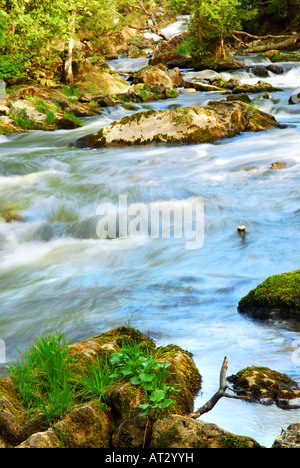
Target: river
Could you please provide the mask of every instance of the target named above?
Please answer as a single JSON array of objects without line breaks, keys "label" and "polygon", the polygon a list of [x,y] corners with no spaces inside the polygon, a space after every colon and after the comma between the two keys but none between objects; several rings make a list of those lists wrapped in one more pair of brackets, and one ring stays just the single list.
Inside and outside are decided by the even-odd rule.
[{"label": "river", "polygon": [[[0,205],[13,205],[26,216],[27,221],[8,224],[0,222],[0,338],[5,341],[7,362],[19,356],[17,350],[25,350],[35,337],[58,330],[65,332],[68,342],[83,340],[112,328],[129,324],[148,334],[160,344],[176,343],[191,352],[203,378],[203,389],[196,401],[196,408],[206,402],[218,388],[220,367],[226,354],[229,361],[228,376],[250,365],[266,366],[287,374],[299,382],[299,364],[292,358],[300,326],[275,321],[259,322],[237,313],[238,302],[250,290],[270,275],[299,269],[300,186],[300,107],[288,105],[288,98],[300,85],[300,64],[283,64],[286,73],[279,75],[269,74],[264,80],[284,89],[273,94],[271,99],[259,99],[258,95],[252,95],[253,102],[262,110],[272,113],[281,122],[289,125],[286,129],[244,134],[218,143],[176,147],[161,146],[95,150],[74,148],[69,145],[79,137],[92,132],[125,115],[147,109],[162,109],[199,104],[224,98],[221,93],[181,93],[177,99],[137,105],[135,109],[129,111],[120,106],[105,109],[101,116],[87,119],[83,128],[67,131],[43,132],[37,131],[0,137]],[[137,238],[102,240],[96,234],[96,208],[102,202],[117,203],[119,195],[127,195],[129,203],[140,202],[148,205],[156,201],[201,201],[205,207],[205,236],[203,248],[196,250],[186,250],[182,239],[165,239]],[[265,406],[224,398],[202,418],[232,432],[253,437],[261,444],[270,447],[283,428],[294,422],[299,422],[299,410],[284,411],[274,406]],[[252,83],[260,80],[248,69],[234,73],[245,82]],[[126,70],[137,66],[137,61],[121,59],[117,66]],[[260,57],[244,57],[247,66],[266,61]],[[271,163],[282,160],[287,166],[282,170],[270,170]],[[246,237],[239,236],[237,228],[241,223],[247,226]]]}]

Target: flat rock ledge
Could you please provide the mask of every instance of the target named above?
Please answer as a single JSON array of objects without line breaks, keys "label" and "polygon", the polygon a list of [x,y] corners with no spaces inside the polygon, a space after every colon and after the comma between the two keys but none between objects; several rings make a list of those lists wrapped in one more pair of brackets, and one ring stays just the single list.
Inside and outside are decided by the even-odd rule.
[{"label": "flat rock ledge", "polygon": [[152,110],[127,116],[101,129],[97,133],[84,136],[75,142],[75,147],[90,147],[95,148],[153,144],[157,143],[170,144],[191,144],[215,142],[224,138],[233,137],[243,132],[257,132],[262,130],[284,128],[272,115],[260,111],[240,101],[229,102],[221,101],[216,102],[212,101],[203,107],[185,107],[174,110]]}]

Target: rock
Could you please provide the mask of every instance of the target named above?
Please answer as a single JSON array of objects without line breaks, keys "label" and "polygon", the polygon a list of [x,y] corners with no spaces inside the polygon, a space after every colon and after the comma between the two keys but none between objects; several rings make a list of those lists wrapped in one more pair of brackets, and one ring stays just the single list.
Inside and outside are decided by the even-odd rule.
[{"label": "rock", "polygon": [[52,428],[44,432],[38,432],[32,435],[27,439],[14,448],[20,449],[29,448],[36,449],[62,448],[62,444],[58,436]]},{"label": "rock", "polygon": [[172,50],[173,51],[168,51],[160,54],[151,58],[149,61],[149,65],[155,65],[162,64],[168,67],[169,68],[173,68],[177,67],[181,69],[187,69],[192,67],[193,63],[193,59],[189,56],[182,55],[176,51]]},{"label": "rock", "polygon": [[280,53],[278,50],[268,50],[270,51],[266,51],[264,54],[266,57],[272,60],[274,57]]},{"label": "rock", "polygon": [[244,84],[240,85],[242,86],[237,86],[233,88],[233,93],[236,94],[245,93],[243,94],[252,93],[272,92],[283,91],[279,88],[274,87],[269,83],[261,81],[260,81],[254,85]]},{"label": "rock", "polygon": [[5,125],[7,128],[7,132],[11,131],[41,130],[70,129],[81,127],[83,124],[78,117],[87,117],[93,115],[98,114],[99,110],[93,106],[77,102],[73,99],[68,97],[57,89],[46,89],[38,87],[30,86],[18,90],[14,93],[10,94],[6,101],[6,105],[9,109],[9,117],[12,121],[4,121],[9,118],[1,115],[0,128],[3,128],[2,133],[6,133]]},{"label": "rock", "polygon": [[228,432],[218,427],[217,425],[197,420],[184,416],[174,415],[170,415],[167,419],[156,421],[154,425],[151,443],[151,448],[160,449],[185,449],[190,448],[194,449],[203,448],[262,448],[255,440],[250,438],[236,435]]},{"label": "rock", "polygon": [[107,66],[103,67],[98,67],[86,62],[81,67],[78,72],[78,74],[74,83],[79,90],[83,93],[94,93],[108,95],[114,95],[120,93],[124,93],[128,90],[129,86],[127,82],[116,72],[109,69]]},{"label": "rock", "polygon": [[0,104],[0,116],[3,116],[8,115],[9,111],[9,107],[8,107],[4,104]]},{"label": "rock", "polygon": [[217,86],[212,85],[205,83],[197,81],[186,81],[184,86],[188,89],[194,88],[197,91],[224,91],[223,89]]},{"label": "rock", "polygon": [[167,67],[160,65],[155,66],[148,66],[144,67],[136,73],[135,78],[134,76],[133,84],[137,84],[141,83],[146,85],[150,85],[152,87],[156,87],[158,91],[162,92],[167,89],[171,91],[174,87],[173,81],[169,75]]},{"label": "rock", "polygon": [[251,402],[258,402],[262,404],[269,405],[274,403],[279,407],[283,409],[300,408],[300,390],[296,382],[294,381],[286,375],[275,371],[265,367],[259,367],[253,366],[242,370],[235,375],[228,377],[228,381],[233,384],[233,388],[239,397]]},{"label": "rock", "polygon": [[[147,431],[147,417],[140,417],[141,410],[140,410],[139,405],[145,403],[145,395],[141,388],[134,386],[129,383],[125,383],[116,387],[109,393],[108,397],[114,414],[116,419],[116,428],[113,434],[113,444],[115,448],[139,448],[143,447],[145,436],[145,431]],[[151,429],[151,425],[150,423],[149,429]]]},{"label": "rock", "polygon": [[300,103],[300,93],[296,90],[290,97],[288,103],[291,105],[295,105]]},{"label": "rock", "polygon": [[13,446],[21,442],[35,432],[47,429],[47,423],[43,414],[38,414],[28,419],[28,417],[15,387],[11,379],[9,377],[4,379],[0,379],[0,435],[7,445]]},{"label": "rock", "polygon": [[[71,406],[66,414],[58,416],[51,427],[44,414],[36,413],[37,409],[31,407],[32,416],[28,418],[28,412],[22,403],[12,379],[0,379],[0,446],[23,448],[105,448],[114,447],[119,448],[142,447],[145,443],[149,445],[153,424],[160,416],[165,417],[171,412],[175,414],[182,414],[193,411],[194,400],[201,387],[201,376],[188,352],[175,345],[157,348],[156,343],[137,330],[125,327],[121,327],[98,335],[88,340],[69,345],[71,367],[75,369],[80,383],[80,377],[91,363],[103,363],[110,359],[111,355],[121,351],[123,344],[129,344],[142,351],[140,356],[150,358],[157,365],[168,364],[165,385],[172,390],[172,400],[158,412],[153,412],[148,418],[141,414],[140,404],[146,403],[145,392],[149,393],[147,401],[151,401],[152,387],[149,392],[138,383],[133,384],[125,377],[119,377],[107,386],[103,400],[104,404],[99,405],[99,399],[84,402],[81,406],[76,406],[83,398],[81,393],[76,404]],[[78,382],[73,392],[79,392]]]},{"label": "rock", "polygon": [[276,438],[272,447],[272,448],[281,449],[300,448],[300,425],[299,423],[295,423],[288,426],[287,430],[283,430],[281,434]]},{"label": "rock", "polygon": [[83,137],[75,142],[75,146],[82,147],[101,147],[124,146],[159,143],[170,143],[175,144],[212,142],[227,137],[232,137],[244,131],[260,131],[264,129],[283,128],[272,116],[252,108],[241,102],[210,102],[204,107],[181,108],[174,110],[153,110],[134,114],[123,118],[102,129],[97,133]]},{"label": "rock", "polygon": [[66,417],[53,426],[55,433],[60,435],[60,440],[64,448],[109,448],[110,442],[110,421],[107,413],[102,410],[97,402],[96,403],[90,402],[78,408],[73,409]]},{"label": "rock", "polygon": [[197,92],[198,91],[194,88],[185,88],[185,92],[192,94]]},{"label": "rock", "polygon": [[208,70],[203,70],[198,72],[194,79],[197,80],[201,81],[202,80],[206,80],[212,83],[214,80],[218,80],[222,79],[222,75],[216,71],[207,69]]},{"label": "rock", "polygon": [[272,163],[270,169],[275,170],[281,170],[285,168],[286,167],[286,163],[284,162],[274,162],[276,163]]},{"label": "rock", "polygon": [[163,89],[162,87],[152,86],[153,85],[138,83],[140,84],[133,85],[129,88],[128,92],[123,96],[123,101],[136,102],[148,102],[168,99],[177,97],[179,93],[178,93],[177,89]]},{"label": "rock", "polygon": [[227,101],[240,101],[250,105],[251,101],[250,97],[246,94],[240,94],[238,95],[230,95],[226,97]]},{"label": "rock", "polygon": [[231,71],[240,69],[244,67],[244,63],[240,61],[234,60],[225,60],[227,61],[222,61],[218,63],[216,67],[216,71],[220,72],[221,71]]},{"label": "rock", "polygon": [[269,74],[268,69],[260,66],[255,66],[257,67],[251,67],[250,70],[252,73],[259,77],[261,77],[265,78],[269,76]]},{"label": "rock", "polygon": [[231,78],[223,84],[223,88],[232,90],[236,88],[238,88],[242,86],[241,80],[240,79],[236,77],[233,77]]},{"label": "rock", "polygon": [[284,72],[284,68],[273,64],[266,66],[266,70],[268,70],[277,75],[283,74]]},{"label": "rock", "polygon": [[182,87],[184,84],[184,80],[180,70],[178,67],[175,67],[175,68],[170,71],[169,70],[169,75],[173,83],[173,86],[177,88]]},{"label": "rock", "polygon": [[300,269],[298,271],[272,276],[259,285],[240,301],[238,307],[239,312],[248,314],[257,319],[266,319],[274,316],[284,319],[293,319],[299,322],[300,316]]}]

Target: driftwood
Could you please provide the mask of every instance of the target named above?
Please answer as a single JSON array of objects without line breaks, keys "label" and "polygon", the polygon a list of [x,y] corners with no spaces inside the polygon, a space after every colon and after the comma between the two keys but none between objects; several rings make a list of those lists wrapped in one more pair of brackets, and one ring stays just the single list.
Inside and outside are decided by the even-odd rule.
[{"label": "driftwood", "polygon": [[227,386],[226,381],[226,377],[228,366],[228,360],[225,356],[222,366],[220,374],[220,385],[218,390],[208,402],[203,406],[196,411],[196,412],[189,414],[189,417],[196,419],[198,418],[205,413],[206,413],[212,409],[222,397],[227,396],[226,394]]},{"label": "driftwood", "polygon": [[[273,36],[275,35],[258,36],[252,35],[243,31],[233,31],[233,38],[238,41],[243,48],[245,53],[255,53],[264,52],[275,49],[280,50],[286,49],[293,46],[298,42],[299,38],[298,34],[294,33],[291,35],[285,35]],[[253,46],[251,48],[251,44],[244,43],[247,38],[258,40],[279,39],[284,39],[283,41],[277,42],[269,42],[265,44]],[[243,36],[244,40],[239,39],[237,36]]]}]

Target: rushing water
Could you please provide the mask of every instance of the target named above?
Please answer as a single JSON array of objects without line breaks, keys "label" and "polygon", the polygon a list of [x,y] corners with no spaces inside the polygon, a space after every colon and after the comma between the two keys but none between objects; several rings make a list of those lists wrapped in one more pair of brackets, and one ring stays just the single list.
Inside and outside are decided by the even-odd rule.
[{"label": "rushing water", "polygon": [[[224,356],[229,356],[229,375],[249,365],[263,365],[288,374],[299,382],[299,366],[292,357],[295,341],[299,339],[299,326],[273,321],[260,323],[237,313],[237,303],[248,291],[270,275],[299,269],[300,184],[300,106],[288,106],[288,98],[300,85],[300,64],[285,64],[285,75],[270,75],[267,81],[284,88],[269,99],[259,99],[258,95],[252,96],[253,102],[290,126],[286,129],[244,134],[218,143],[176,147],[158,146],[102,150],[76,149],[68,145],[81,136],[92,132],[127,114],[151,108],[172,108],[176,105],[204,104],[210,100],[225,98],[221,93],[203,93],[189,94],[183,91],[177,99],[139,105],[129,112],[121,106],[106,109],[101,117],[87,119],[85,127],[70,131],[41,132],[37,131],[0,138],[0,206],[13,205],[25,215],[27,221],[8,224],[0,223],[0,279],[1,291],[0,338],[5,341],[8,362],[18,356],[17,349],[24,350],[35,337],[56,330],[63,331],[70,342],[89,338],[98,333],[128,323],[153,337],[161,344],[176,343],[192,352],[196,363],[203,377],[203,391],[196,401],[197,408],[209,399],[218,387],[219,372]],[[187,250],[182,239],[163,239],[137,238],[101,240],[96,235],[96,207],[104,201],[117,204],[119,195],[128,195],[128,203],[141,202],[148,205],[156,201],[202,201],[205,206],[205,241],[202,249]],[[274,406],[264,406],[223,398],[215,408],[202,418],[233,432],[254,437],[261,444],[271,446],[275,438],[288,424],[299,421],[299,410],[284,411]],[[255,82],[259,79],[248,70],[236,73],[244,82]],[[270,170],[271,163],[284,160],[286,168],[279,171]],[[236,227],[241,224],[247,225],[247,236],[240,238]],[[248,57],[246,65],[254,64],[261,59]],[[132,65],[126,61],[125,68]]]}]

